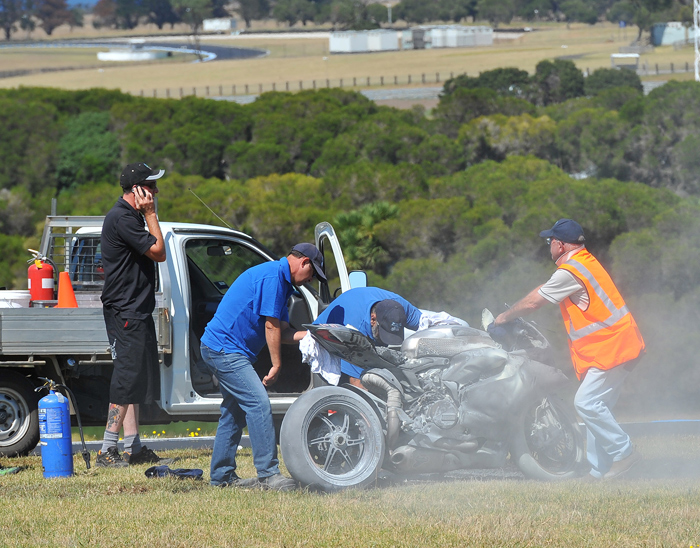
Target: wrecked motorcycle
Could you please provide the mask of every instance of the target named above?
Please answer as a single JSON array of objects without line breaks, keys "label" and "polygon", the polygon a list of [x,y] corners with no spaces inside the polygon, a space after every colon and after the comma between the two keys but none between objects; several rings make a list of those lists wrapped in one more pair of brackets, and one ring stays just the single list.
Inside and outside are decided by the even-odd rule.
[{"label": "wrecked motorcycle", "polygon": [[[553,480],[576,477],[584,458],[584,441],[574,415],[553,392],[569,381],[562,372],[531,357],[546,350],[549,344],[544,336],[529,322],[520,319],[500,334],[498,343],[485,331],[459,325],[436,326],[416,332],[403,342],[400,351],[375,346],[370,339],[352,328],[332,324],[307,326],[315,340],[330,353],[364,369],[361,380],[367,391],[350,385],[317,387],[299,397],[286,413],[281,429],[280,444],[284,461],[291,475],[303,485],[328,491],[365,487],[375,482],[381,469],[404,475],[443,473],[460,469],[501,468],[509,456],[527,478]],[[484,311],[486,323],[494,317]]]}]

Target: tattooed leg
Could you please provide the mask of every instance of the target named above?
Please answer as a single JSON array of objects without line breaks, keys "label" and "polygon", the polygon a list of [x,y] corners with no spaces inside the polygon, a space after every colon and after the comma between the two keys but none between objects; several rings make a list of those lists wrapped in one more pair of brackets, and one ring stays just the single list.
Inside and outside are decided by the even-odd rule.
[{"label": "tattooed leg", "polygon": [[121,428],[125,418],[128,406],[123,406],[115,404],[110,403],[108,414],[108,419],[107,423],[106,430],[112,432],[119,432]]}]

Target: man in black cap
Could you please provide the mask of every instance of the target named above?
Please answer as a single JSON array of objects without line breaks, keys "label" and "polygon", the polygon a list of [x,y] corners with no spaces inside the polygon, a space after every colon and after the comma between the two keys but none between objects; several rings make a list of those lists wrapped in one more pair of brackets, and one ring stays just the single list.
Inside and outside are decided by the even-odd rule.
[{"label": "man in black cap", "polygon": [[[96,465],[100,467],[123,467],[133,464],[154,463],[162,461],[154,452],[141,444],[139,437],[139,404],[151,403],[160,398],[159,368],[155,328],[152,316],[155,305],[156,262],[163,262],[166,258],[164,242],[156,213],[154,196],[158,193],[156,180],[163,176],[165,170],[154,170],[142,162],[125,166],[120,179],[123,194],[105,217],[101,235],[101,249],[105,280],[102,295],[103,311],[114,367],[110,387],[110,401],[107,424],[102,447],[97,456]],[[116,446],[122,426],[124,430],[124,453],[120,454]]]},{"label": "man in black cap", "polygon": [[[349,290],[339,296],[319,315],[314,324],[331,324],[350,325],[365,335],[373,339],[376,344],[382,346],[401,345],[404,339],[404,327],[414,330],[418,329],[422,314],[420,310],[399,295],[376,287],[362,287]],[[346,382],[362,388],[360,378],[364,369],[342,360],[340,383]]]},{"label": "man in black cap", "polygon": [[599,262],[586,249],[583,229],[577,222],[570,219],[559,219],[552,228],[541,232],[539,237],[546,238],[552,258],[558,267],[547,283],[532,291],[508,310],[495,318],[494,325],[498,326],[538,309],[547,303],[559,304],[569,339],[568,343],[572,360],[578,379],[582,381],[574,400],[575,407],[587,428],[587,457],[591,467],[589,479],[613,479],[628,471],[639,459],[628,436],[614,418],[612,411],[620,394],[623,382],[644,351],[644,342],[635,321],[611,278]]},{"label": "man in black cap", "polygon": [[[321,253],[313,244],[302,243],[294,246],[288,255],[278,261],[262,263],[243,272],[228,289],[201,339],[201,355],[210,372],[218,379],[223,398],[220,418],[213,449],[209,482],[215,486],[255,487],[283,491],[294,489],[297,484],[280,473],[272,411],[266,388],[276,382],[282,367],[281,343],[298,343],[307,331],[297,331],[289,325],[287,304],[295,286],[300,286],[310,281],[314,276],[325,281]],[[241,480],[236,473],[236,451],[246,424],[249,433],[257,477]],[[252,364],[267,343],[272,367],[261,382]]]}]

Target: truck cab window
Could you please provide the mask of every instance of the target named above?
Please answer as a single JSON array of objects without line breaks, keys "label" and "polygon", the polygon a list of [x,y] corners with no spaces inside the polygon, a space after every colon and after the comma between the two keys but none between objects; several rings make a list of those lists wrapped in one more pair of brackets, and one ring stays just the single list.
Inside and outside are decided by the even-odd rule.
[{"label": "truck cab window", "polygon": [[193,291],[201,289],[208,296],[223,295],[242,272],[267,260],[254,250],[229,240],[201,239],[191,239],[186,244],[186,253],[190,267],[191,282],[193,277],[205,285],[195,289],[195,283],[191,283]]}]

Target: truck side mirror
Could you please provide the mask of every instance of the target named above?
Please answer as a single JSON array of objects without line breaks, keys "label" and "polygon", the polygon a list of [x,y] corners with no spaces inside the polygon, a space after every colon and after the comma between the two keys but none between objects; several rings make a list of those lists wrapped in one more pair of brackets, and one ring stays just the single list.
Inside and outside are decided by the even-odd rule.
[{"label": "truck side mirror", "polygon": [[351,271],[348,276],[349,276],[350,287],[352,288],[367,287],[367,283],[368,279],[365,271]]}]

